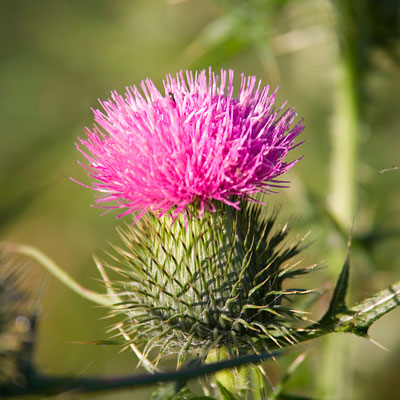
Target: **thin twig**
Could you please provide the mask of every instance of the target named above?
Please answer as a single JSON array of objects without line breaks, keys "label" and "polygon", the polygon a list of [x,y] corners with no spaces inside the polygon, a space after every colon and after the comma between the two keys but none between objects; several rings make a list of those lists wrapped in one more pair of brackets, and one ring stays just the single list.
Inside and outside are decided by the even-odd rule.
[{"label": "thin twig", "polygon": [[16,253],[25,255],[33,258],[51,273],[55,277],[74,292],[98,305],[109,306],[113,304],[113,301],[106,295],[95,292],[84,287],[77,282],[50,258],[38,249],[32,246],[2,242],[0,245],[5,250]]},{"label": "thin twig", "polygon": [[79,378],[64,376],[54,376],[54,377],[36,374],[33,381],[28,383],[24,386],[12,384],[4,384],[0,386],[0,396],[16,397],[28,394],[42,395],[46,396],[64,393],[68,391],[83,392],[95,392],[112,390],[125,389],[156,384],[156,383],[174,381],[183,383],[189,380],[202,376],[215,373],[222,370],[237,367],[248,364],[254,364],[278,355],[278,353],[265,353],[248,355],[237,358],[199,366],[191,362],[189,367],[184,367],[176,371],[151,374],[144,374],[118,377],[100,378]]}]

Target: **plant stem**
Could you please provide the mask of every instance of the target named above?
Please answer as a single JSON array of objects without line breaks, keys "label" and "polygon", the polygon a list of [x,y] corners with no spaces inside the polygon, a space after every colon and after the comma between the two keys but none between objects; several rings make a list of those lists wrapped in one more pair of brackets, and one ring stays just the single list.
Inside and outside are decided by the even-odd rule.
[{"label": "plant stem", "polygon": [[229,368],[233,368],[252,363],[256,363],[280,355],[277,353],[262,353],[243,356],[239,358],[221,361],[204,365],[197,365],[184,367],[177,371],[148,374],[140,374],[127,376],[111,377],[96,377],[78,378],[70,376],[50,376],[42,375],[37,372],[29,379],[25,386],[13,383],[0,385],[0,395],[9,396],[6,398],[17,397],[28,394],[53,395],[62,393],[73,390],[80,392],[96,392],[130,388],[149,385],[153,385],[157,383],[174,381],[184,383],[189,380],[202,376],[215,373]]},{"label": "plant stem", "polygon": [[357,188],[356,169],[358,154],[359,118],[359,93],[354,70],[354,63],[350,55],[342,55],[339,60],[340,76],[340,81],[336,97],[336,113],[335,122],[332,133],[331,176],[331,186],[329,200],[329,205],[332,212],[344,229],[350,229],[353,222]]},{"label": "plant stem", "polygon": [[2,243],[1,247],[9,251],[25,255],[33,258],[62,283],[80,296],[96,304],[104,306],[109,306],[113,304],[112,299],[106,295],[104,295],[88,289],[84,287],[77,282],[50,258],[42,252],[33,246],[7,243]]},{"label": "plant stem", "polygon": [[[357,176],[356,172],[358,160],[359,131],[361,116],[361,87],[363,75],[360,53],[361,45],[357,23],[352,3],[346,0],[333,0],[337,17],[336,26],[338,40],[340,49],[338,62],[339,72],[339,81],[335,98],[335,108],[336,112],[332,135],[331,172],[331,185],[329,199],[329,207],[334,217],[345,231],[350,231],[353,223],[357,194]],[[326,339],[323,357],[321,388],[320,392],[323,399],[343,398],[351,398],[351,373],[353,360],[349,351],[349,342],[344,338],[333,335]],[[338,252],[336,247],[331,255],[333,259]],[[340,265],[334,261],[332,265]]]}]

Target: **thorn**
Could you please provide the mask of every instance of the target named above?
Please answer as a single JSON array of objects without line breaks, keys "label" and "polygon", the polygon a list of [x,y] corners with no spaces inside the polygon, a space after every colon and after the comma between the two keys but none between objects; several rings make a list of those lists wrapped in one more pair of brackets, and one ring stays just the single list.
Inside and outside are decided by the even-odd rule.
[{"label": "thorn", "polygon": [[125,331],[122,326],[122,324],[118,324],[117,328],[118,328],[121,334],[128,343],[128,345],[131,349],[136,355],[138,357],[139,361],[148,371],[153,373],[155,372],[159,372],[160,370],[154,365],[151,362],[145,355],[141,353],[139,349],[135,346],[130,337]]},{"label": "thorn", "polygon": [[400,166],[391,166],[393,167],[383,169],[381,170],[380,171],[381,174],[391,171],[395,170],[399,170],[400,168]]},{"label": "thorn", "polygon": [[95,256],[93,256],[93,259],[100,274],[106,286],[107,292],[107,294],[116,299],[118,303],[120,300],[114,291],[110,280],[104,268],[99,259]]},{"label": "thorn", "polygon": [[389,352],[391,351],[378,342],[370,337],[368,337],[368,340],[375,345],[381,349],[385,351]]}]

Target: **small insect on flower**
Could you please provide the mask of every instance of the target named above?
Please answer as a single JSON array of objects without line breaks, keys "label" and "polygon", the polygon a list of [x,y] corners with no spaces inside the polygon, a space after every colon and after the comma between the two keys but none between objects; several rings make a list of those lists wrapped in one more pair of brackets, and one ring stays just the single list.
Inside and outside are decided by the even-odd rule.
[{"label": "small insect on flower", "polygon": [[134,213],[139,220],[148,210],[157,213],[160,217],[165,214],[171,215],[174,221],[182,212],[185,216],[190,204],[196,205],[194,211],[200,217],[207,211],[214,212],[217,201],[239,209],[239,199],[251,200],[255,193],[273,193],[276,187],[286,187],[288,182],[277,179],[299,160],[285,161],[288,152],[298,145],[294,141],[304,128],[301,120],[292,126],[296,117],[294,109],[284,109],[285,104],[276,111],[273,107],[276,91],[270,93],[269,86],[263,88],[254,76],[241,76],[241,84],[236,98],[233,94],[234,72],[222,70],[219,77],[210,69],[208,74],[204,70],[200,72],[182,71],[175,76],[167,75],[164,84],[164,94],[160,93],[151,80],[147,79],[141,83],[141,93],[136,86],[128,87],[124,96],[113,91],[110,100],[100,102],[103,110],[93,109],[95,122],[92,129],[86,129],[87,139],[80,139],[77,148],[88,159],[88,166],[81,164],[95,181],[90,187],[101,194],[94,202],[101,208],[120,210],[119,217]]},{"label": "small insect on flower", "polygon": [[175,103],[176,103],[175,97],[174,96],[172,92],[169,92],[168,94],[170,99]]}]

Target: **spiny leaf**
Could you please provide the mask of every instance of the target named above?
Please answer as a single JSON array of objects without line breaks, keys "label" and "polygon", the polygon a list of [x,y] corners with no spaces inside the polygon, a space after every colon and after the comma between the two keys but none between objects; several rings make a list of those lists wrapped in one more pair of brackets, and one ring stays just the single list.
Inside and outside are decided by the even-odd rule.
[{"label": "spiny leaf", "polygon": [[[339,320],[340,326],[340,330],[354,333],[361,336],[366,336],[371,325],[377,320],[392,310],[400,305],[400,280],[385,289],[377,293],[373,296],[352,307],[348,310],[350,315],[342,315]],[[339,330],[339,326],[338,328],[335,330]]]},{"label": "spiny leaf", "polygon": [[339,314],[346,313],[348,309],[345,303],[346,296],[348,287],[349,275],[349,264],[350,266],[349,256],[347,256],[341,272],[337,281],[329,306],[328,310],[319,322],[322,326],[333,322],[337,319]]}]

